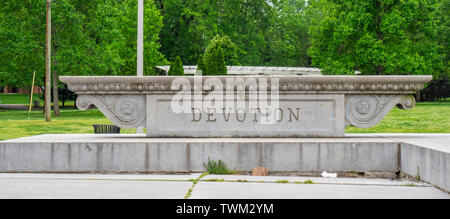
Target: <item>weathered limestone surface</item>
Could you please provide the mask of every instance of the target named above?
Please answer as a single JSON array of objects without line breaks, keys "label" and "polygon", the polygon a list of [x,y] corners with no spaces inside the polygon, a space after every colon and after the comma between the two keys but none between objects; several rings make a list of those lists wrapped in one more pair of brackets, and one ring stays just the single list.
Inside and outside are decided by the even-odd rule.
[{"label": "weathered limestone surface", "polygon": [[446,191],[450,191],[450,134],[358,134],[348,135],[344,138],[200,138],[148,138],[144,135],[88,135],[71,134],[67,135],[43,135],[4,141],[0,141],[0,172],[19,173],[111,173],[198,172],[204,171],[203,163],[209,160],[222,160],[231,168],[238,171],[251,171],[255,167],[264,167],[269,168],[271,172],[314,172],[319,174],[324,171],[331,172],[388,172],[393,173],[400,171],[413,177],[420,176],[421,180],[428,182]]},{"label": "weathered limestone surface", "polygon": [[287,172],[291,171],[308,172],[336,171],[347,172],[395,172],[399,170],[398,155],[398,143],[388,140],[367,135],[345,138],[298,138],[294,139],[282,138],[275,139],[259,138],[250,139],[234,138],[161,138],[147,138],[143,135],[87,135],[70,134],[66,135],[43,135],[0,142],[0,172],[28,172],[83,173],[87,172],[104,173],[112,173],[137,172],[141,173],[162,172],[204,172],[203,163],[212,160],[223,160],[229,167],[238,171],[250,171],[257,166],[266,167],[275,172]]},{"label": "weathered limestone surface", "polygon": [[[68,84],[69,88],[78,94],[77,106],[84,111],[93,105],[100,109],[114,124],[123,128],[134,128],[146,125],[148,137],[344,137],[346,126],[353,126],[361,128],[369,128],[376,125],[395,107],[408,110],[414,108],[415,101],[412,95],[423,89],[425,83],[432,80],[432,76],[297,76],[281,77],[247,76],[245,77],[201,77],[199,86],[195,83],[196,77],[60,77],[61,81]],[[200,110],[192,106],[192,112],[174,113],[171,107],[171,101],[174,96],[182,92],[198,94],[203,98],[220,89],[214,84],[209,84],[210,80],[223,83],[223,89],[234,91],[236,96],[244,97],[243,100],[248,101],[253,94],[259,95],[266,91],[270,97],[276,93],[279,97],[279,107],[272,111],[276,116],[275,123],[269,124],[264,124],[260,107],[252,108],[248,105],[242,109],[235,109],[231,113]],[[188,86],[173,82],[181,78],[188,82]],[[243,81],[229,85],[228,80]],[[224,101],[228,98],[224,94]],[[267,80],[267,85],[262,83]]]}]

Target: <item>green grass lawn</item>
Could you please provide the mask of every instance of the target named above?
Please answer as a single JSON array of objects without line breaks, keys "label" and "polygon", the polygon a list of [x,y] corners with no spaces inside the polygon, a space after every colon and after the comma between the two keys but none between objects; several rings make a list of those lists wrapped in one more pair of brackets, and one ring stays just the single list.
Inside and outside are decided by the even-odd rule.
[{"label": "green grass lawn", "polygon": [[[29,114],[27,111],[0,111],[0,140],[4,140],[43,134],[83,133],[94,133],[92,124],[111,124],[100,111],[96,110],[80,111],[69,107],[61,110],[61,116],[57,117],[52,117],[52,122],[48,123],[44,121],[44,114],[40,111],[34,111]],[[410,111],[400,110],[396,108],[377,126],[369,129],[360,129],[352,127],[347,129],[347,133],[450,133],[450,100],[433,103],[418,103],[415,109]],[[2,102],[5,101],[9,103],[20,103],[22,97],[12,95],[13,99],[10,100],[2,95]],[[135,130],[122,130],[122,133],[135,133]]]},{"label": "green grass lawn", "polygon": [[[0,111],[0,141],[22,137],[45,134],[83,133],[94,133],[93,124],[112,124],[99,110],[80,111],[75,109],[61,109],[61,116],[57,117],[52,117],[52,122],[44,122],[44,114],[40,111],[32,111],[29,115],[27,111]],[[136,133],[136,130],[122,130],[122,133]]]},{"label": "green grass lawn", "polygon": [[347,133],[450,133],[450,100],[439,102],[431,102],[417,103],[417,106],[412,110],[402,110],[395,108],[388,114],[382,122],[373,128],[363,129],[352,127],[347,128]]},{"label": "green grass lawn", "polygon": [[[24,104],[28,105],[30,100],[29,99],[30,94],[0,94],[0,98],[1,104]],[[34,95],[33,98],[35,100],[39,100],[39,96],[38,95]]]}]

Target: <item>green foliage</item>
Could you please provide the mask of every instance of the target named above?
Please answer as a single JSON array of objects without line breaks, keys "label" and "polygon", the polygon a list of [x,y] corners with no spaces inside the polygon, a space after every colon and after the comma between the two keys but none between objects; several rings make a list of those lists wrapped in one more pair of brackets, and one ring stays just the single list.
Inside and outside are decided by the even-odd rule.
[{"label": "green foliage", "polygon": [[183,64],[181,61],[181,59],[178,55],[174,62],[172,62],[172,63],[169,70],[168,75],[171,76],[182,76],[184,75],[184,71]]},{"label": "green foliage", "polygon": [[208,55],[205,55],[206,61],[205,59],[205,64],[206,70],[205,75],[227,75],[227,68],[226,66],[222,48],[219,46],[216,48],[214,48],[210,50]]},{"label": "green foliage", "polygon": [[[170,61],[180,56],[183,63],[190,65],[199,64],[199,55],[204,54],[204,63],[217,47],[221,46],[225,63],[229,65],[315,66],[320,67],[326,74],[353,74],[357,69],[364,74],[432,74],[436,77],[449,74],[450,0],[376,0],[372,1],[352,0],[347,1],[311,0],[306,5],[304,0],[270,0],[264,1],[232,0],[191,0],[187,1],[173,0],[149,0],[145,2],[144,70],[146,75],[154,75],[154,66],[167,64],[166,56]],[[112,1],[92,0],[57,0],[52,3],[52,42],[52,70],[60,75],[136,75],[136,70],[137,0],[116,0]],[[45,0],[23,1],[0,1],[0,84],[26,88],[31,84],[33,70],[37,71],[36,84],[42,87],[45,67],[44,45],[45,39]]]},{"label": "green foliage", "polygon": [[273,9],[270,20],[271,24],[268,32],[266,38],[270,43],[267,44],[268,51],[264,52],[265,56],[262,65],[283,66],[297,66],[306,67],[310,66],[310,59],[307,55],[307,51],[310,45],[310,37],[308,33],[308,28],[311,24],[311,19],[317,16],[317,13],[310,7],[306,7],[305,1],[301,0],[283,0],[279,1],[273,1]]},{"label": "green foliage", "polygon": [[206,67],[205,67],[203,55],[200,55],[198,59],[197,70],[195,71],[200,72],[200,70],[203,75],[206,71]]},{"label": "green foliage", "polygon": [[442,61],[442,56],[439,52],[439,46],[436,40],[436,23],[435,19],[436,1],[424,0],[407,1],[391,0],[359,1],[361,0],[340,1],[319,0],[310,2],[321,15],[310,28],[311,40],[311,47],[309,53],[315,66],[319,67],[329,74],[352,74],[358,69],[364,74],[404,74],[408,75],[429,74],[436,74],[443,68]]},{"label": "green foliage", "polygon": [[434,79],[434,80],[427,84],[426,88],[421,92],[420,92],[422,100],[428,101],[432,101],[443,100],[450,97],[450,77],[449,75],[441,74],[439,77]]},{"label": "green foliage", "polygon": [[[58,98],[61,103],[62,103],[62,107],[64,107],[66,102],[68,101],[72,101],[75,102],[78,96],[78,95],[68,89],[68,87],[66,84],[62,84],[64,85],[58,87]],[[42,100],[42,102],[45,102],[45,87],[42,88],[43,92],[39,95],[40,100]],[[51,102],[53,102],[54,98],[52,94],[51,97]],[[74,108],[76,108],[75,105]]]},{"label": "green foliage", "polygon": [[65,83],[61,88],[58,88],[58,98],[62,103],[63,108],[65,106],[65,101],[73,101],[75,102],[78,96],[78,95],[68,89],[68,87]]},{"label": "green foliage", "polygon": [[216,161],[208,159],[208,162],[203,164],[204,167],[209,174],[215,174],[224,175],[228,175],[233,173],[227,166],[222,160]]},{"label": "green foliage", "polygon": [[437,7],[436,14],[433,16],[436,18],[437,28],[436,30],[437,34],[437,41],[441,47],[439,49],[441,53],[445,55],[444,59],[443,57],[444,67],[441,72],[441,76],[443,74],[450,78],[450,12],[449,14],[450,8],[450,0],[442,0],[437,2]]},{"label": "green foliage", "polygon": [[[136,75],[137,0],[122,0],[112,1],[92,0],[88,1],[78,0],[59,0],[52,3],[52,71],[57,72],[61,75]],[[46,18],[46,5],[45,0],[38,0],[34,1],[0,1],[0,40],[2,44],[0,48],[0,84],[25,88],[30,87],[34,69],[36,71],[36,85],[42,86],[45,68],[44,46],[45,40]],[[162,54],[158,51],[160,47],[159,40],[159,33],[163,26],[163,18],[152,0],[147,0],[145,4],[144,61],[145,61],[145,74],[153,74],[155,65],[165,64],[167,62]]]},{"label": "green foliage", "polygon": [[45,1],[0,1],[0,86],[10,85],[23,88],[31,87],[31,83],[33,76],[33,71],[36,70],[36,85],[42,85],[43,83],[45,64],[44,48],[45,38]]},{"label": "green foliage", "polygon": [[[115,7],[120,9],[120,14],[113,14],[111,20],[116,19],[120,22],[118,25],[120,33],[118,41],[109,42],[113,53],[119,51],[121,67],[116,74],[119,75],[136,75],[136,58],[137,54],[136,50],[137,22],[137,0],[121,0],[114,3],[116,1],[107,1],[112,3]],[[159,38],[159,34],[163,26],[161,13],[155,5],[154,0],[146,0],[144,8],[144,74],[150,75],[154,75],[156,65],[168,64],[164,57],[159,51],[160,47]]]},{"label": "green foliage", "polygon": [[240,64],[245,65],[305,66],[309,65],[306,53],[309,43],[309,39],[307,35],[307,26],[309,17],[304,13],[305,5],[305,0],[274,0],[262,1],[256,0],[252,1],[244,0],[211,0],[207,1],[199,0],[182,1],[176,0],[155,0],[164,17],[164,27],[161,32],[161,51],[166,57],[173,58],[179,55],[183,58],[183,63],[196,64],[198,55],[204,53],[210,40],[218,35],[227,36],[237,47],[237,59],[230,61],[226,49],[222,44],[225,59],[228,65]]},{"label": "green foliage", "polygon": [[220,37],[222,36],[216,35],[210,42],[207,48],[206,49],[205,55],[205,59],[210,59],[214,52],[216,50],[220,47],[223,51],[223,56],[226,64],[229,65],[240,65],[238,60],[237,51],[237,47],[231,40],[228,36]]}]

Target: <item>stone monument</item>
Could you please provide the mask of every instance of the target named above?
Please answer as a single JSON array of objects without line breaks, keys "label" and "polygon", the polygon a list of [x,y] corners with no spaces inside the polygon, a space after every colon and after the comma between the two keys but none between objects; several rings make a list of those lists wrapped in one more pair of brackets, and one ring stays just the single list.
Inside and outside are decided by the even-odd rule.
[{"label": "stone monument", "polygon": [[[432,76],[296,76],[274,77],[270,76],[218,77],[60,77],[61,81],[68,84],[69,89],[78,94],[77,105],[80,110],[87,110],[93,104],[112,122],[119,127],[128,129],[146,126],[148,137],[229,137],[250,138],[261,137],[265,138],[276,137],[345,137],[345,127],[369,128],[377,125],[395,106],[407,110],[415,108],[415,100],[412,95],[424,88],[424,84],[432,80]],[[175,99],[185,103],[174,103]],[[178,104],[180,109],[173,109]]]}]

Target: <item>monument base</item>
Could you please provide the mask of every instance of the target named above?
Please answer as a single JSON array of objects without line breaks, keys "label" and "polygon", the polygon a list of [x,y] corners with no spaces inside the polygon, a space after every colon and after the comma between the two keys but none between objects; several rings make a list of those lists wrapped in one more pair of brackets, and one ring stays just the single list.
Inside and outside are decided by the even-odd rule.
[{"label": "monument base", "polygon": [[450,134],[356,134],[348,135],[344,138],[313,138],[269,139],[204,138],[192,139],[177,138],[169,139],[147,138],[143,135],[69,135],[45,135],[23,138],[0,142],[0,172],[7,173],[159,173],[205,172],[203,163],[212,160],[223,160],[231,169],[241,172],[249,172],[255,167],[264,167],[269,168],[271,172],[301,172],[319,173],[323,171],[345,173],[377,172],[402,173],[412,176],[420,176],[421,179],[450,192]]}]

